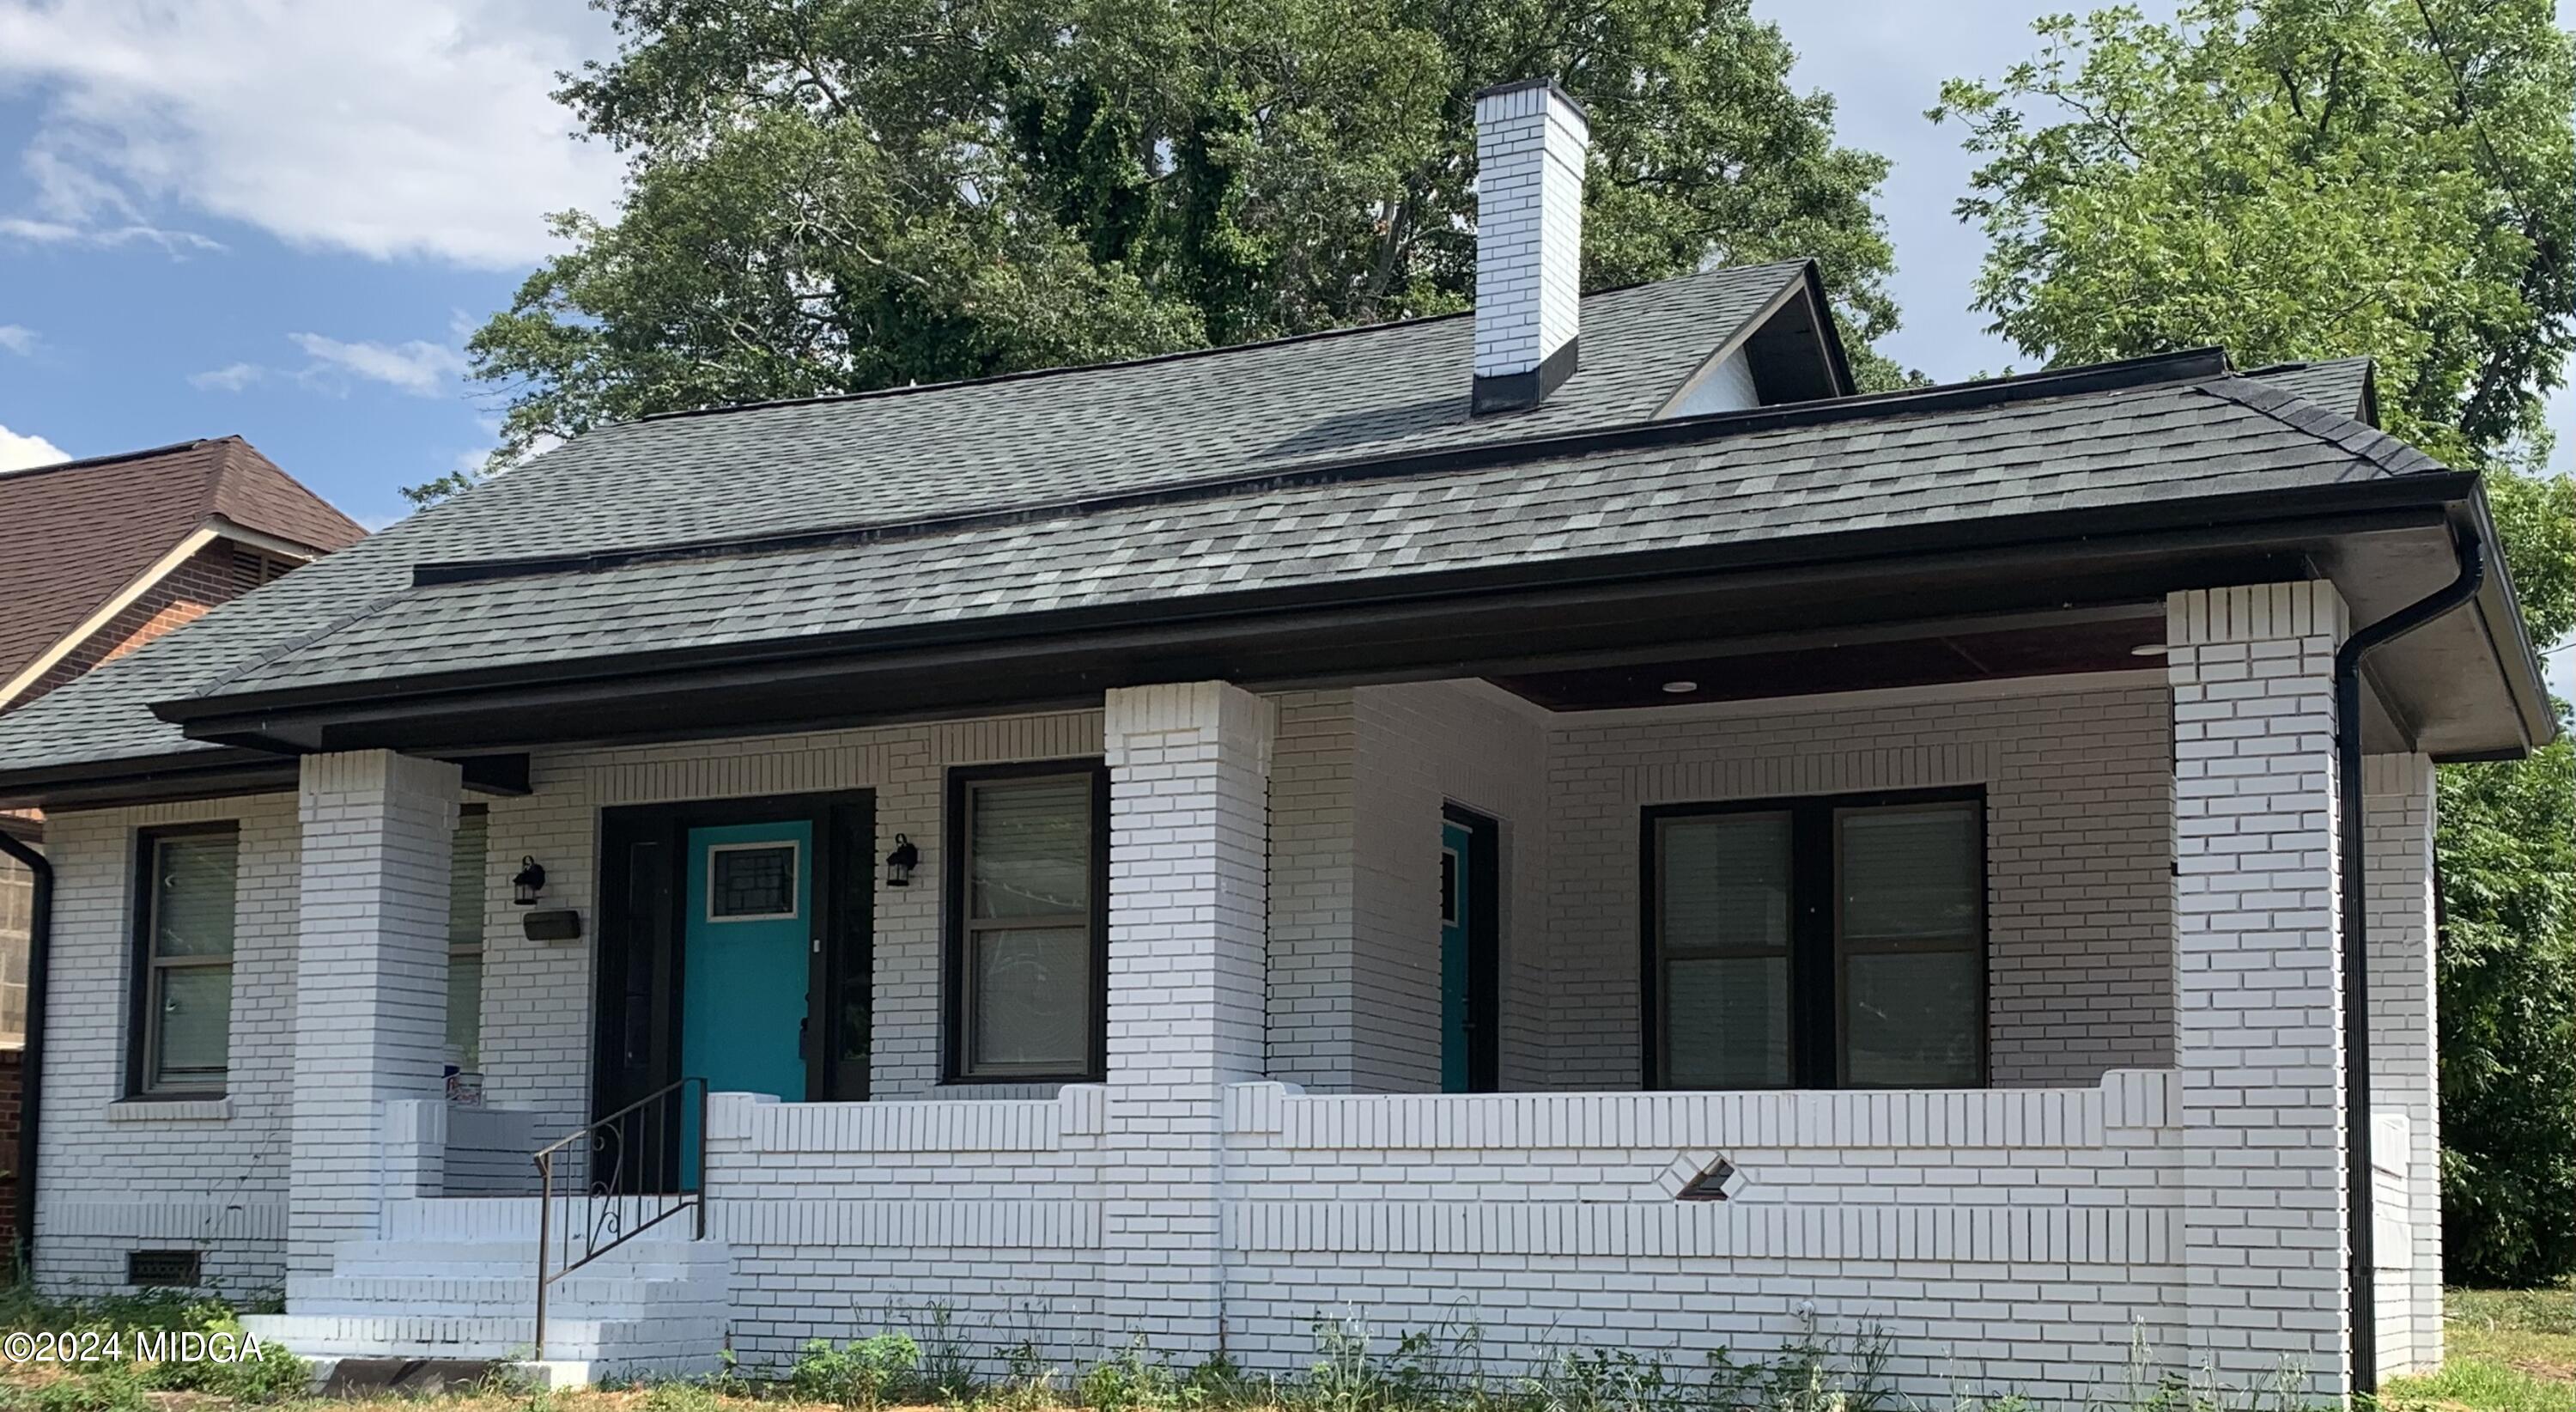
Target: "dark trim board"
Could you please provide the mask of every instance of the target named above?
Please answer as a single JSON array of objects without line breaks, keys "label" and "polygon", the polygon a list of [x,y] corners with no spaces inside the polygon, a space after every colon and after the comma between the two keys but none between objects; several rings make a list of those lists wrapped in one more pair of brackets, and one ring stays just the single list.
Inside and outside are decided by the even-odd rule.
[{"label": "dark trim board", "polygon": [[[941,913],[941,1077],[944,1085],[1034,1084],[1100,1082],[1106,1078],[1110,800],[1110,778],[1106,762],[1094,756],[948,768],[943,789],[941,835],[943,890]],[[966,1026],[964,1008],[969,990],[964,973],[965,925],[968,900],[966,829],[968,788],[976,783],[1087,774],[1091,782],[1091,902],[1093,1005],[1090,1052],[1086,1069],[1073,1073],[968,1075],[963,1049]]]},{"label": "dark trim board", "polygon": [[802,1031],[808,1101],[860,1101],[867,1097],[873,947],[874,815],[872,791],[847,791],[613,807],[599,811],[599,935],[593,958],[594,1051],[591,1112],[598,1117],[679,1080],[682,982],[685,976],[685,840],[690,829],[741,823],[808,821],[814,829],[813,924],[823,946],[809,953],[808,1003]]},{"label": "dark trim board", "polygon": [[1978,1087],[1992,1083],[1991,945],[1993,901],[1989,839],[1991,816],[1985,784],[1930,788],[1650,805],[1640,808],[1637,852],[1641,1087],[1649,1091],[1666,1090],[1659,964],[1656,830],[1662,820],[1742,813],[1787,813],[1791,818],[1790,1067],[1789,1089],[1837,1089],[1847,1087],[1841,1076],[1841,984],[1836,952],[1834,814],[1839,809],[1971,801],[1977,805],[1980,902],[1978,995]]}]

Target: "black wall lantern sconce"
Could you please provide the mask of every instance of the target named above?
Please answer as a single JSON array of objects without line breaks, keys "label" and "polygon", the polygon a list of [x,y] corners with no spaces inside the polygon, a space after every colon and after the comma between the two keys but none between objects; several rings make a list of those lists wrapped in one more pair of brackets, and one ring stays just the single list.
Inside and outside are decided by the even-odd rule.
[{"label": "black wall lantern sconce", "polygon": [[514,903],[519,906],[533,907],[538,901],[546,881],[546,872],[531,855],[523,858],[523,868],[513,877]]},{"label": "black wall lantern sconce", "polygon": [[919,862],[919,850],[903,833],[895,835],[895,846],[885,859],[885,882],[888,887],[907,887]]}]

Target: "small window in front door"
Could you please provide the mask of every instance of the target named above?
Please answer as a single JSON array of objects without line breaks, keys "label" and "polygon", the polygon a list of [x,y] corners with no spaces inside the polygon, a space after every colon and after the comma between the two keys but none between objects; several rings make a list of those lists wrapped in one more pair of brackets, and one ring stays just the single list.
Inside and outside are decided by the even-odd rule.
[{"label": "small window in front door", "polygon": [[796,917],[798,850],[794,842],[719,844],[708,847],[707,920],[732,922],[784,920]]}]

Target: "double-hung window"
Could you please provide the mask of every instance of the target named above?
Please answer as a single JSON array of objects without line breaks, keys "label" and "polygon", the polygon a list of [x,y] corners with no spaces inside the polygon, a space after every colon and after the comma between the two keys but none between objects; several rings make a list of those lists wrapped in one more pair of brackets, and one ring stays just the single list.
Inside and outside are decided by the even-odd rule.
[{"label": "double-hung window", "polygon": [[1098,1079],[1104,1070],[1105,1034],[1107,776],[1098,764],[1059,764],[952,770],[948,794],[948,1069],[951,1080],[1040,1082]]},{"label": "double-hung window", "polygon": [[1668,1088],[1973,1087],[1986,1082],[1985,896],[1982,792],[1953,790],[1653,808],[1644,826],[1647,1071],[1654,1086]]},{"label": "double-hung window", "polygon": [[147,830],[139,835],[137,854],[135,1007],[129,1089],[140,1096],[220,1094],[227,1083],[235,943],[238,832],[227,823]]}]

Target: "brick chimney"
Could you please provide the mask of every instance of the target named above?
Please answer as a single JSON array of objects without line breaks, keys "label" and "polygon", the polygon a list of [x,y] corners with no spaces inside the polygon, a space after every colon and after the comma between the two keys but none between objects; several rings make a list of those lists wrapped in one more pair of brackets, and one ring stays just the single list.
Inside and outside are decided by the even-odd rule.
[{"label": "brick chimney", "polygon": [[1576,369],[1579,316],[1581,219],[1589,121],[1581,105],[1550,79],[1529,79],[1488,88],[1476,95],[1478,173],[1478,235],[1473,412],[1481,414],[1533,407]]}]

